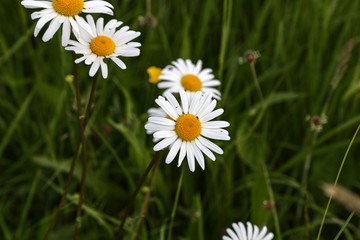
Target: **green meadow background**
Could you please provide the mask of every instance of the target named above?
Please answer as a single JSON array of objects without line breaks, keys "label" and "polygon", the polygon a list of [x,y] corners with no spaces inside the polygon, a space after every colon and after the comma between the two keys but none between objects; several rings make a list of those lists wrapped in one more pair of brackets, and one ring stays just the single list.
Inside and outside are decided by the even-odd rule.
[{"label": "green meadow background", "polygon": [[[344,0],[264,1],[225,0],[221,1],[155,0],[151,1],[151,11],[157,22],[155,27],[139,24],[139,16],[146,16],[146,1],[109,0],[114,6],[114,17],[142,34],[137,40],[142,43],[140,56],[135,58],[122,58],[128,67],[123,71],[109,61],[109,77],[98,81],[93,107],[86,131],[89,155],[85,199],[79,239],[113,239],[130,197],[153,155],[152,137],[147,135],[144,128],[148,108],[156,106],[154,99],[163,92],[149,82],[146,70],[149,66],[164,67],[176,58],[202,59],[204,67],[210,67],[221,83],[222,100],[216,105],[226,110],[219,119],[229,121],[230,141],[214,141],[225,151],[213,162],[207,158],[204,172],[197,164],[195,173],[190,173],[186,161],[179,169],[176,162],[169,165],[164,163],[165,152],[158,170],[145,222],[140,233],[136,224],[141,217],[140,210],[148,190],[151,173],[136,199],[133,210],[125,225],[125,239],[130,239],[135,232],[139,232],[138,239],[167,239],[177,190],[179,194],[172,230],[172,239],[190,240],[220,239],[232,222],[249,221],[260,226],[266,225],[275,235],[275,239],[316,239],[328,200],[321,187],[323,182],[333,184],[345,153],[360,121],[360,1]],[[35,22],[30,19],[31,10],[23,7],[18,0],[2,0],[0,6],[0,239],[43,239],[58,206],[67,178],[73,152],[79,137],[74,84],[65,81],[65,76],[72,73],[72,55],[61,46],[59,33],[48,43],[41,42],[43,30],[37,38],[32,37]],[[360,223],[358,215],[351,216],[351,209],[332,200],[320,239],[334,239],[339,232],[343,231],[339,239],[360,239]],[[74,231],[77,202],[80,190],[81,160],[78,160],[68,198],[50,239],[71,239]],[[350,149],[338,183],[356,193],[360,192],[359,136]],[[249,63],[239,64],[238,59],[248,50],[258,50],[262,56],[254,64],[265,100],[263,104],[257,93]],[[346,70],[334,90],[331,85],[349,40],[353,43]],[[88,76],[89,67],[81,63],[79,67],[81,91],[85,108],[92,81]],[[325,110],[328,120],[319,134],[312,131],[306,116],[319,115]],[[275,202],[275,208],[268,210],[263,201]],[[182,186],[177,187],[183,170]],[[308,171],[304,171],[305,162],[310,163]],[[109,21],[110,16],[100,15]]]}]

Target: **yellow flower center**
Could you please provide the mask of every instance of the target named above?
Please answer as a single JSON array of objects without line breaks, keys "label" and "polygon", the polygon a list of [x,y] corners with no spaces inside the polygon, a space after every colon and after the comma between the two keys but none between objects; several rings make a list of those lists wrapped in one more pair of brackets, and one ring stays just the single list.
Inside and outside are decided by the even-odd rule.
[{"label": "yellow flower center", "polygon": [[90,48],[92,52],[99,56],[108,56],[115,52],[115,47],[116,47],[114,42],[111,38],[104,36],[96,36],[90,43]]},{"label": "yellow flower center", "polygon": [[147,73],[149,74],[150,78],[149,77],[149,82],[155,84],[159,82],[160,81],[159,77],[162,73],[161,68],[157,68],[157,67],[152,66],[147,69]]},{"label": "yellow flower center", "polygon": [[184,75],[181,80],[181,83],[184,88],[189,91],[200,91],[202,88],[202,83],[200,79],[195,75],[191,74],[186,74],[188,75]]},{"label": "yellow flower center", "polygon": [[200,121],[195,115],[191,114],[182,114],[176,121],[175,130],[179,138],[185,141],[192,141],[196,139],[201,133],[202,128],[201,127],[201,123]]},{"label": "yellow flower center", "polygon": [[77,15],[82,12],[82,11],[84,4],[84,0],[53,0],[53,6],[56,12],[57,12],[62,15],[67,16],[73,16]]}]

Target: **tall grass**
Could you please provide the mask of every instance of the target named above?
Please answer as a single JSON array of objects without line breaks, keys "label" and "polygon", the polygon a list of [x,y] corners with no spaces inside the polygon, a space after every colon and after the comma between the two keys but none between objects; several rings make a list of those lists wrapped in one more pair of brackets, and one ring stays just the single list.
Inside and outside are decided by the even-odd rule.
[{"label": "tall grass", "polygon": [[[125,59],[128,69],[123,71],[110,64],[108,80],[99,79],[94,98],[94,108],[87,124],[88,171],[79,239],[113,239],[130,197],[153,155],[151,137],[146,135],[144,125],[147,119],[146,109],[155,106],[154,99],[162,92],[147,81],[146,69],[151,65],[163,67],[178,57],[203,60],[204,66],[212,68],[221,82],[222,100],[217,103],[226,110],[221,118],[230,122],[230,142],[215,142],[225,150],[214,162],[207,160],[205,172],[198,167],[192,174],[184,163],[179,169],[175,164],[167,165],[161,161],[149,202],[147,215],[138,239],[167,239],[170,226],[172,239],[220,239],[233,221],[250,221],[260,226],[265,225],[276,234],[276,239],[316,239],[328,200],[319,186],[323,182],[334,182],[343,156],[359,123],[360,79],[359,36],[360,2],[347,0],[299,1],[232,1],[170,1],[160,0],[151,2],[152,14],[157,18],[157,27],[138,26],[138,17],[146,15],[146,1],[110,1],[115,7],[115,17],[141,33],[140,40],[142,44],[140,58]],[[65,186],[73,152],[79,137],[74,85],[65,81],[65,76],[72,73],[72,56],[61,47],[59,34],[47,44],[32,36],[34,23],[30,18],[30,12],[22,7],[18,1],[5,0],[0,2],[0,170],[0,239],[43,239],[53,217]],[[342,205],[333,201],[329,207],[320,239],[360,239],[359,220],[357,216],[349,218],[350,212]],[[73,234],[81,179],[81,160],[78,159],[68,197],[58,221],[50,239],[71,239]],[[316,143],[312,145],[312,131],[306,117],[320,114],[331,88],[331,83],[344,48],[350,39],[354,39],[354,46],[347,70],[333,93],[327,109],[328,122],[318,134]],[[357,193],[360,188],[359,138],[355,138],[338,182]],[[136,198],[131,214],[125,224],[125,238],[130,239],[136,229],[150,181],[150,176]],[[266,108],[257,94],[250,66],[238,63],[238,59],[248,49],[257,50],[262,54],[255,65]],[[84,106],[92,89],[87,66],[79,64],[79,71]],[[312,155],[305,189],[302,182],[305,160],[311,147]],[[266,201],[274,200],[277,207],[270,211],[262,204]],[[182,178],[178,201],[176,197],[180,178]]]}]

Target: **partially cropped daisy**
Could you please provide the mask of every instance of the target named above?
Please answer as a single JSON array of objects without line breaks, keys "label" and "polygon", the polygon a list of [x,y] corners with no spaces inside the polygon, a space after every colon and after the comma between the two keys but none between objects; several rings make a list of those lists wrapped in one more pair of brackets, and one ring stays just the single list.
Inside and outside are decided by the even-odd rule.
[{"label": "partially cropped daisy", "polygon": [[246,223],[247,225],[247,229],[245,226],[242,222],[237,222],[239,223],[233,223],[232,225],[233,229],[227,228],[226,231],[228,235],[222,237],[222,240],[269,240],[273,239],[274,235],[273,233],[267,233],[267,228],[265,225],[260,231],[258,226],[252,224],[248,222]]},{"label": "partially cropped daisy", "polygon": [[202,69],[202,61],[200,60],[197,61],[196,65],[189,60],[178,59],[177,61],[173,61],[171,65],[166,66],[162,71],[162,75],[158,78],[163,81],[159,82],[157,87],[167,89],[164,91],[173,92],[178,92],[181,90],[185,90],[189,93],[194,93],[197,91],[207,92],[211,92],[214,98],[219,99],[221,95],[219,91],[213,87],[220,85],[220,81],[215,79],[211,69],[209,68]]},{"label": "partially cropped daisy", "polygon": [[160,81],[159,77],[162,73],[162,72],[161,68],[156,67],[152,66],[147,69],[147,73],[149,74],[149,82],[155,84],[159,82]]},{"label": "partially cropped daisy", "polygon": [[102,0],[42,0],[44,1],[36,0],[24,0],[20,3],[27,8],[42,8],[44,9],[31,14],[31,19],[39,19],[34,30],[34,36],[36,37],[45,24],[51,21],[49,26],[41,39],[45,42],[51,39],[60,27],[62,24],[62,45],[66,46],[70,38],[71,29],[77,37],[80,33],[79,26],[84,26],[84,19],[78,15],[81,13],[101,13],[113,15],[112,8],[114,7],[109,3]]},{"label": "partially cropped daisy", "polygon": [[140,35],[140,32],[130,31],[128,26],[124,26],[117,30],[116,29],[123,23],[114,19],[110,21],[104,26],[104,18],[99,18],[95,24],[93,17],[91,15],[87,15],[85,24],[85,28],[80,27],[80,35],[76,37],[78,41],[69,40],[69,45],[64,49],[72,51],[78,54],[82,54],[83,56],[75,60],[75,64],[84,61],[86,65],[91,65],[89,72],[89,76],[94,76],[100,67],[103,78],[107,78],[108,74],[108,68],[104,60],[108,58],[114,62],[122,69],[126,69],[126,66],[123,61],[118,58],[119,56],[130,57],[138,56],[141,51],[137,48],[141,46],[141,44],[137,42],[129,42]]},{"label": "partially cropped daisy", "polygon": [[157,112],[158,116],[150,116],[145,127],[146,130],[152,132],[155,139],[161,140],[153,147],[155,152],[170,146],[170,150],[165,161],[167,164],[172,163],[179,151],[178,166],[180,166],[186,156],[190,171],[195,171],[195,159],[203,170],[205,167],[204,154],[214,161],[216,159],[212,151],[222,155],[223,150],[207,138],[219,140],[230,140],[228,132],[222,128],[229,127],[229,123],[225,121],[210,121],[223,113],[223,109],[214,110],[216,105],[216,100],[212,100],[212,95],[210,92],[204,93],[197,91],[192,98],[182,90],[180,92],[181,105],[171,93],[167,92],[164,93],[165,98],[160,95],[155,101],[165,113]]}]

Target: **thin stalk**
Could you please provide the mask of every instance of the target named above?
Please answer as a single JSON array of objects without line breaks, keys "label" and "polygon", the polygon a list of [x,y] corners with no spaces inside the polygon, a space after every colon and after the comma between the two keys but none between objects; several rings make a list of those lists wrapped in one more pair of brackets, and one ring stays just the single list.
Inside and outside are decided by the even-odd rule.
[{"label": "thin stalk", "polygon": [[335,237],[334,240],[338,240],[342,233],[345,229],[352,218],[355,212],[353,210],[347,219],[338,233]]},{"label": "thin stalk", "polygon": [[267,188],[269,196],[270,201],[274,204],[274,207],[272,209],[272,213],[274,221],[275,228],[277,239],[280,240],[282,239],[280,227],[279,220],[277,212],[276,204],[275,199],[272,188],[268,170],[266,165],[264,161],[262,161],[263,171]]},{"label": "thin stalk", "polygon": [[120,240],[122,237],[123,228],[127,218],[128,217],[133,205],[137,195],[141,188],[147,176],[154,165],[160,158],[161,160],[162,152],[164,151],[156,151],[153,158],[146,169],[136,187],[136,188],[131,197],[125,213],[121,222],[118,229],[118,234],[116,239]]},{"label": "thin stalk", "polygon": [[[82,153],[83,157],[82,168],[81,185],[79,201],[77,211],[76,219],[76,223],[74,235],[74,240],[77,240],[79,231],[80,223],[81,225],[82,206],[84,198],[85,191],[85,187],[87,168],[87,151],[85,135],[85,115],[82,114],[81,100],[79,83],[78,74],[74,75],[74,76],[76,91],[76,99],[77,103],[80,133],[80,137],[82,148]],[[97,72],[93,78],[93,80],[91,92],[89,99],[92,103],[92,101],[99,72],[98,70]],[[86,109],[85,114],[89,114],[90,112],[91,106],[88,106],[90,107]],[[73,56],[75,56],[75,53],[73,53]]]},{"label": "thin stalk", "polygon": [[[360,128],[360,124],[359,124],[356,131],[353,136],[346,151],[346,152],[342,161],[339,169],[333,186],[335,187],[336,186],[341,173],[341,172],[346,160],[351,147],[353,144],[358,133]],[[317,236],[317,240],[319,240],[321,235],[321,233],[326,217],[330,204],[332,199],[332,195],[330,195],[325,211],[322,219],[319,231]]]},{"label": "thin stalk", "polygon": [[[56,223],[66,199],[72,178],[74,170],[76,159],[77,159],[81,144],[81,138],[79,138],[74,152],[70,168],[69,173],[66,184],[65,189],[59,204],[55,215],[52,221],[44,238],[45,240],[49,240],[48,239]],[[87,122],[90,112],[93,100],[94,93],[96,88],[97,78],[96,76],[93,80],[90,96],[88,100],[88,101],[84,118],[84,129],[86,126]],[[74,64],[74,71],[75,73],[75,68],[77,68],[77,64]]]},{"label": "thin stalk", "polygon": [[152,191],[155,181],[159,167],[160,163],[160,159],[163,157],[161,155],[157,160],[155,164],[149,186],[149,189],[147,193],[144,201],[140,211],[140,218],[137,223],[138,227],[138,231],[135,231],[131,237],[131,240],[135,240],[141,231],[142,227],[143,224],[146,217],[147,212],[151,195]]},{"label": "thin stalk", "polygon": [[182,185],[183,178],[184,172],[184,168],[182,168],[181,175],[178,184],[176,193],[175,200],[172,211],[171,216],[170,225],[169,227],[168,238],[166,239],[171,240],[172,240],[172,232],[175,216],[178,204],[179,196],[180,196],[180,192]]},{"label": "thin stalk", "polygon": [[264,102],[264,98],[262,92],[257,76],[255,66],[255,61],[252,61],[250,64],[250,66],[254,82],[257,92],[262,103]]}]

